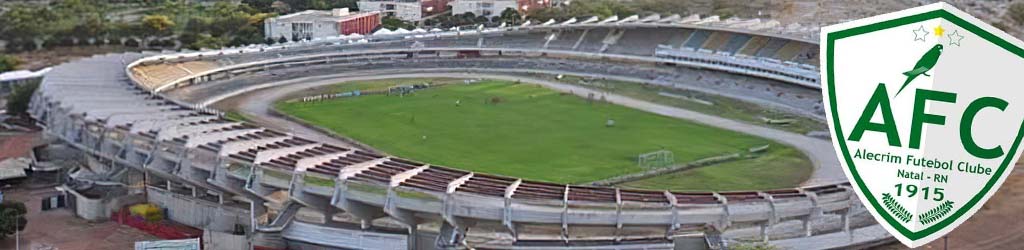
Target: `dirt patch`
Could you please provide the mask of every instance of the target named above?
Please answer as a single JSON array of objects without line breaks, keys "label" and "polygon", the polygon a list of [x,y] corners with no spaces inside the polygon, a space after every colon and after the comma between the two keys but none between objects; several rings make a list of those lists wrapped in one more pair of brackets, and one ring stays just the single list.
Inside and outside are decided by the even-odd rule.
[{"label": "dirt patch", "polygon": [[137,51],[137,48],[126,47],[118,45],[104,45],[100,46],[85,46],[48,48],[43,50],[22,52],[11,54],[20,59],[24,63],[18,68],[22,69],[37,70],[67,62],[77,59],[101,54],[116,53],[122,53],[128,51]]},{"label": "dirt patch", "polygon": [[[28,210],[27,216],[28,224],[25,230],[21,233],[20,244],[21,249],[49,249],[72,250],[107,249],[132,249],[136,241],[158,240],[159,239],[136,229],[111,222],[94,223],[74,216],[71,210],[61,209],[46,211],[41,211],[41,200],[61,193],[53,188],[43,188],[41,189],[20,189],[4,190],[4,200],[15,200],[24,202]],[[10,237],[0,240],[0,249],[15,249],[15,237]]]}]

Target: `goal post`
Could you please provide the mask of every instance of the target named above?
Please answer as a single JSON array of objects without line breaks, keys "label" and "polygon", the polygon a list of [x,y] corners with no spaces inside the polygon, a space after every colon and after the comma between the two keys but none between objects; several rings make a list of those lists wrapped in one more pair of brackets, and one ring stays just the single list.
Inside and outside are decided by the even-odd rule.
[{"label": "goal post", "polygon": [[665,150],[659,150],[651,152],[639,154],[637,157],[637,163],[640,167],[649,169],[652,168],[658,168],[668,166],[674,164],[674,155],[671,151]]}]

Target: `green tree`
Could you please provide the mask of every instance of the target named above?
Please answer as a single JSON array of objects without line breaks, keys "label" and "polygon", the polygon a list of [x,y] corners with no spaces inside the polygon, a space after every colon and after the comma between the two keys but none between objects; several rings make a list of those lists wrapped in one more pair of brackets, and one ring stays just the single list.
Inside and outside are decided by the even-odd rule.
[{"label": "green tree", "polygon": [[28,212],[24,204],[20,202],[10,201],[5,201],[0,204],[0,238],[2,238],[15,233],[15,230],[19,231],[23,231],[27,225],[27,220],[24,215]]},{"label": "green tree", "polygon": [[399,28],[403,28],[408,30],[415,29],[415,25],[412,24],[393,17],[383,17],[381,27],[391,30],[395,30]]},{"label": "green tree", "polygon": [[142,17],[142,26],[145,30],[148,35],[167,35],[171,33],[171,29],[176,25],[171,19],[171,18],[165,15],[149,15]]},{"label": "green tree", "polygon": [[510,25],[514,25],[519,24],[522,18],[520,14],[516,9],[510,8],[506,8],[506,9],[502,11],[499,17],[501,21],[506,23]]},{"label": "green tree", "polygon": [[588,1],[574,1],[570,4],[566,6],[536,9],[530,11],[527,16],[534,20],[543,22],[552,19],[563,21],[573,17],[584,17],[597,16],[601,18],[606,18],[615,15],[622,17],[630,16],[637,13],[636,8],[631,5],[632,1],[604,0],[592,0]]},{"label": "green tree", "polygon": [[242,3],[247,5],[261,12],[274,12],[273,4],[276,0],[243,0]]},{"label": "green tree", "polygon": [[[693,1],[662,0],[634,0],[628,4],[638,12],[646,12],[659,13],[665,15],[677,14],[682,15],[688,14],[694,12],[691,10],[701,3]],[[717,2],[711,2],[711,4],[715,4]]]},{"label": "green tree", "polygon": [[21,63],[21,61],[17,58],[13,56],[8,55],[0,54],[0,73],[11,71],[15,70]]},{"label": "green tree", "polygon": [[27,111],[32,95],[38,87],[39,83],[36,82],[18,85],[14,85],[12,91],[7,98],[8,98],[7,107],[7,113],[14,115],[23,115],[27,114]]},{"label": "green tree", "polygon": [[99,15],[94,13],[82,17],[82,20],[71,29],[71,35],[80,38],[86,38],[97,37],[102,34],[107,33],[109,28],[106,19]]},{"label": "green tree", "polygon": [[[7,49],[11,50],[36,49],[46,46],[61,45],[70,45],[88,38],[108,38],[116,40],[123,37],[137,37],[179,35],[187,45],[195,42],[200,34],[209,34],[216,38],[205,38],[204,42],[215,44],[230,41],[229,44],[245,44],[263,41],[263,21],[274,14],[260,11],[274,8],[274,1],[245,1],[252,4],[258,8],[243,4],[233,4],[226,1],[218,1],[210,6],[193,3],[195,1],[161,0],[136,0],[153,7],[147,10],[142,20],[126,22],[108,19],[109,0],[53,0],[49,5],[35,4],[11,4],[0,15],[0,38],[9,42]],[[320,0],[327,6],[354,4],[352,0]]]},{"label": "green tree", "polygon": [[201,48],[206,48],[217,49],[223,47],[229,43],[225,38],[213,36],[209,34],[201,34],[196,37],[196,41],[189,45],[190,49],[197,50]]},{"label": "green tree", "polygon": [[42,44],[38,41],[48,39],[52,34],[51,30],[54,26],[50,24],[56,17],[52,11],[45,7],[22,5],[15,5],[5,12],[0,17],[0,36],[15,43],[24,49],[37,48]]}]

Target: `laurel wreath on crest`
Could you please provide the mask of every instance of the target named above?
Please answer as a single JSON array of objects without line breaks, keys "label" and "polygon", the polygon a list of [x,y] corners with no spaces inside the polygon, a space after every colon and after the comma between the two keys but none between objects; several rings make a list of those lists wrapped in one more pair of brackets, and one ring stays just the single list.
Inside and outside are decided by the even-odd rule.
[{"label": "laurel wreath on crest", "polygon": [[929,224],[933,222],[938,221],[938,219],[943,217],[951,211],[953,207],[953,201],[948,200],[919,216],[919,221],[923,224]]},{"label": "laurel wreath on crest", "polygon": [[913,215],[901,205],[888,193],[883,193],[882,197],[883,203],[893,216],[905,223],[909,223],[913,216]]}]

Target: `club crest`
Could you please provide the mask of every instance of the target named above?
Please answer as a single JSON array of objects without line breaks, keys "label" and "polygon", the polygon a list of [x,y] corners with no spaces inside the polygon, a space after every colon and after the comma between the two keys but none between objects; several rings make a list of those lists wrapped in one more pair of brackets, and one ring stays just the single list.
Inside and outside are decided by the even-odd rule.
[{"label": "club crest", "polygon": [[822,84],[825,106],[834,146],[845,173],[867,209],[898,240],[910,247],[917,247],[945,235],[969,218],[996,192],[1013,167],[1021,153],[1022,126],[1024,122],[1024,86],[1019,83],[1024,65],[1024,43],[943,2],[822,28]]}]

